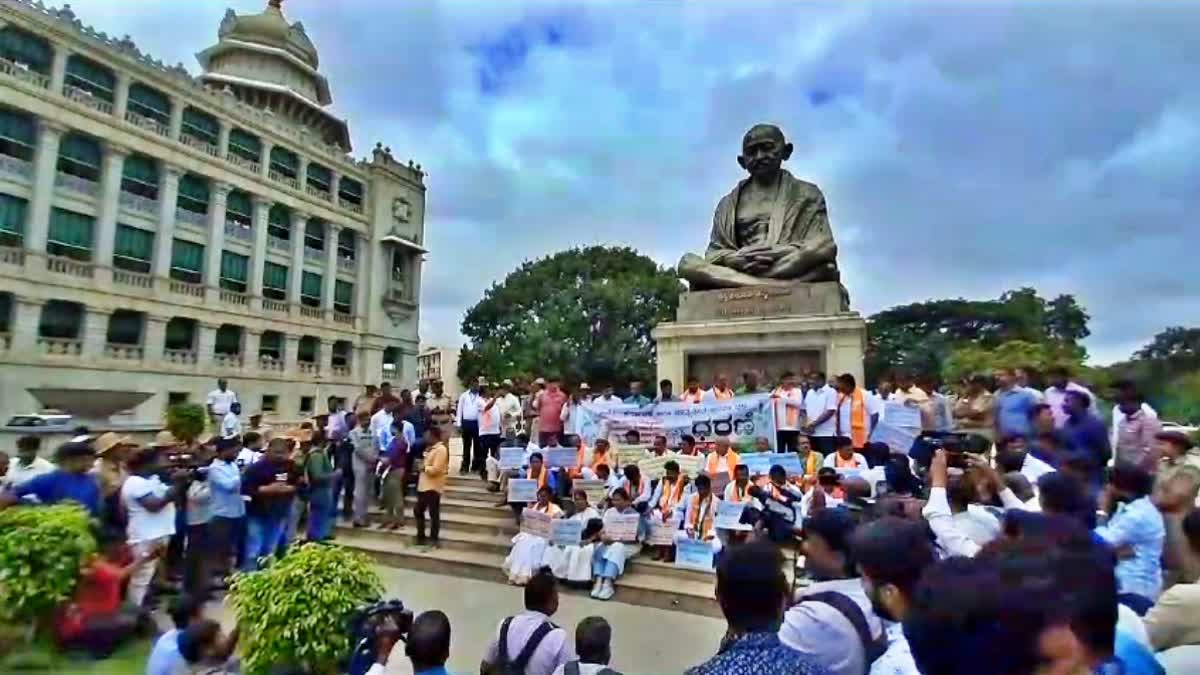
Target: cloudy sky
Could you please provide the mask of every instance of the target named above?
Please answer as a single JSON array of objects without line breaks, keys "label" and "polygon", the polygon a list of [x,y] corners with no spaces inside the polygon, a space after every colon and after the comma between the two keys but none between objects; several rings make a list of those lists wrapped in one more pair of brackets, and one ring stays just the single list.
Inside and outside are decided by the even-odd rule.
[{"label": "cloudy sky", "polygon": [[[301,20],[321,52],[321,68],[331,81],[335,112],[349,120],[357,155],[383,140],[401,158],[412,157],[427,169],[429,262],[424,277],[422,336],[424,342],[457,343],[462,313],[521,260],[588,243],[630,244],[665,265],[705,245],[715,203],[741,175],[735,160],[742,132],[759,120],[779,123],[796,146],[790,170],[822,187],[828,200],[843,271],[856,310],[866,314],[903,302],[954,296],[986,298],[1025,284],[1049,295],[1074,292],[1092,315],[1089,349],[1094,363],[1123,358],[1168,324],[1200,325],[1200,280],[1194,262],[1200,246],[1200,171],[1199,4],[1168,2],[756,2],[752,0],[630,0],[619,2],[288,0],[283,8],[290,21]],[[144,50],[195,71],[194,53],[211,44],[227,5],[242,13],[262,11],[263,0],[71,0],[77,15],[104,31],[131,35]]]}]

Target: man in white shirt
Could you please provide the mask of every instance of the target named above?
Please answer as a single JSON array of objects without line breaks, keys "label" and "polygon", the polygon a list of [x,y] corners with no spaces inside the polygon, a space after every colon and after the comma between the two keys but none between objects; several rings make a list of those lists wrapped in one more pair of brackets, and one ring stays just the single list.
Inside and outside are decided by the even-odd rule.
[{"label": "man in white shirt", "polygon": [[808,422],[804,426],[803,431],[809,436],[811,447],[824,456],[834,452],[834,439],[838,422],[835,418],[837,411],[837,391],[828,384],[825,374],[819,371],[812,376],[810,388],[804,399],[805,411]]},{"label": "man in white shirt", "polygon": [[[551,675],[561,666],[576,658],[568,642],[565,630],[550,623],[550,617],[557,611],[559,603],[556,578],[544,567],[530,579],[524,589],[525,611],[505,619],[498,628],[495,636],[487,646],[480,672],[491,672],[493,668],[505,672],[505,666],[528,675]],[[517,661],[529,645],[533,645],[532,650],[524,664]],[[506,638],[502,649],[501,636]]]},{"label": "man in white shirt", "polygon": [[502,432],[503,436],[510,441],[516,438],[522,419],[523,408],[520,399],[513,391],[513,383],[511,379],[505,379],[501,384],[498,391],[498,403],[500,407]]},{"label": "man in white shirt", "polygon": [[212,391],[207,395],[206,402],[207,411],[215,426],[221,422],[233,403],[238,402],[238,398],[233,391],[228,389],[227,379],[222,378],[217,380],[217,389]]},{"label": "man in white shirt", "polygon": [[923,523],[896,517],[887,517],[859,527],[852,538],[851,548],[862,576],[862,584],[875,614],[883,620],[887,641],[887,650],[870,665],[869,675],[919,675],[903,631],[902,622],[907,614],[913,592],[923,572],[937,561]]},{"label": "man in white shirt", "polygon": [[56,469],[55,464],[44,458],[38,456],[41,443],[40,438],[31,435],[20,437],[17,441],[17,458],[10,463],[7,475],[0,479],[0,486],[14,488],[38,476],[52,472]]},{"label": "man in white shirt", "polygon": [[240,420],[241,404],[235,401],[230,405],[229,410],[223,417],[221,427],[221,438],[231,438],[242,435],[242,424]]},{"label": "man in white shirt", "polygon": [[596,397],[593,402],[604,405],[613,405],[623,403],[623,399],[615,395],[613,386],[609,385],[604,387],[600,396]]},{"label": "man in white shirt", "polygon": [[[478,381],[460,396],[456,408],[456,418],[455,423],[459,430],[462,442],[462,458],[459,471],[460,475],[464,475],[471,471],[482,472],[485,467],[485,454],[477,448],[479,437],[479,416],[483,400],[480,394]],[[475,453],[477,458],[473,457],[473,449]]]},{"label": "man in white shirt", "polygon": [[799,437],[802,424],[801,419],[805,412],[803,391],[796,385],[795,376],[791,371],[786,371],[782,374],[780,384],[771,394],[773,410],[777,433],[777,452],[798,452],[800,448]]},{"label": "man in white shirt", "polygon": [[1056,367],[1049,370],[1047,375],[1050,386],[1044,391],[1044,402],[1049,405],[1053,416],[1056,429],[1061,429],[1065,425],[1068,416],[1064,406],[1067,391],[1076,391],[1088,394],[1091,404],[1089,412],[1097,417],[1100,417],[1095,395],[1087,388],[1071,380],[1069,372],[1065,367]]},{"label": "man in white shirt", "polygon": [[175,532],[175,503],[187,483],[174,481],[169,487],[158,476],[162,469],[161,452],[156,448],[151,447],[138,452],[128,460],[127,465],[130,474],[121,488],[120,499],[127,516],[127,540],[134,558],[139,561],[129,580],[126,601],[136,607],[140,607],[155,573],[157,562],[156,552],[165,550],[168,541]]}]

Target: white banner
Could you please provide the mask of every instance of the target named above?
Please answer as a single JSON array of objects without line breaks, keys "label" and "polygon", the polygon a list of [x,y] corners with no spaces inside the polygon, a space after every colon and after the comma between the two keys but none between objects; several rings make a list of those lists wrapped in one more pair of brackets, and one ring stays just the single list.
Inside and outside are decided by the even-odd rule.
[{"label": "white banner", "polygon": [[678,449],[682,435],[691,435],[702,449],[709,449],[717,437],[727,436],[737,451],[753,448],[757,439],[764,438],[774,450],[776,437],[771,400],[768,394],[754,394],[721,401],[708,401],[697,404],[678,402],[652,403],[641,407],[630,404],[599,404],[585,403],[577,409],[577,429],[589,446],[593,446],[598,438],[607,438],[614,447],[628,443],[626,435],[630,430],[638,433],[640,445],[649,446],[656,434],[666,436],[669,447]]}]

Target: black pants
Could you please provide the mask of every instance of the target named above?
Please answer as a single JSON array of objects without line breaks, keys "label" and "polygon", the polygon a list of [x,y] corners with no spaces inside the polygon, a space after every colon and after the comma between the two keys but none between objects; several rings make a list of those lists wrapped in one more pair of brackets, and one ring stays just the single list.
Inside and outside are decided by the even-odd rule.
[{"label": "black pants", "polygon": [[212,555],[212,543],[208,525],[209,524],[188,525],[187,529],[184,559],[184,590],[193,597],[200,598],[207,597],[210,585],[210,562]]},{"label": "black pants", "polygon": [[498,459],[498,450],[500,446],[502,438],[500,435],[487,434],[489,435],[479,435],[477,449],[477,462],[472,464],[472,470],[479,472],[482,476],[486,476],[486,460],[488,456]]},{"label": "black pants", "polygon": [[835,437],[831,436],[809,436],[810,445],[811,449],[817,451],[823,456],[827,456],[835,451]]},{"label": "black pants", "polygon": [[799,431],[795,430],[777,430],[777,443],[776,452],[799,452]]},{"label": "black pants", "polygon": [[[479,471],[485,468],[485,461],[482,453],[478,451],[478,422],[471,420],[463,420],[461,430],[463,453],[460,469],[460,473],[465,473],[469,471]],[[473,448],[479,456],[475,462],[472,456]]]},{"label": "black pants", "polygon": [[66,649],[82,651],[96,659],[107,659],[121,645],[139,635],[153,635],[153,622],[149,614],[126,607],[107,615],[91,617],[85,620],[80,632],[69,639],[61,640],[61,646]]},{"label": "black pants", "polygon": [[426,538],[426,511],[428,510],[430,521],[430,537],[433,543],[439,542],[440,526],[440,507],[441,493],[433,490],[417,492],[417,499],[415,509],[415,517],[417,525],[417,545],[425,544]]},{"label": "black pants", "polygon": [[337,468],[341,470],[341,478],[335,485],[333,497],[333,503],[335,510],[339,500],[340,494],[342,503],[342,515],[344,519],[351,519],[353,511],[353,500],[355,485],[351,453],[339,454]]},{"label": "black pants", "polygon": [[242,547],[242,539],[241,534],[245,531],[244,518],[229,518],[214,516],[209,525],[209,540],[211,544],[211,550],[213,570],[223,575],[228,573],[232,570],[231,563],[241,563],[235,559],[240,555]]}]

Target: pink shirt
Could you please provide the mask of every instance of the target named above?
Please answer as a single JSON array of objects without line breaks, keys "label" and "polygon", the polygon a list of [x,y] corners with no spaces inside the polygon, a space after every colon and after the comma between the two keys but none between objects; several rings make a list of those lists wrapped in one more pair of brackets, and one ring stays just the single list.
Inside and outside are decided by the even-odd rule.
[{"label": "pink shirt", "polygon": [[562,433],[564,426],[561,417],[562,409],[568,398],[566,393],[560,389],[556,392],[548,389],[540,394],[540,404],[538,412],[539,422],[538,429],[540,433]]}]

